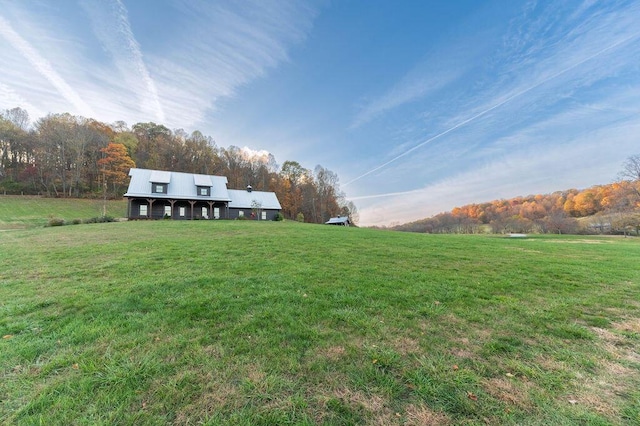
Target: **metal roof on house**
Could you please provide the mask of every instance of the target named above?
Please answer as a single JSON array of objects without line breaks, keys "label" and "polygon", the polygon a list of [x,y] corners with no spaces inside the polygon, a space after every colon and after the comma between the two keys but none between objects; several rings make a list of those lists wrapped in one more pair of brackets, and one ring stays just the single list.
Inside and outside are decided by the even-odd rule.
[{"label": "metal roof on house", "polygon": [[[188,173],[161,171],[146,169],[131,168],[129,174],[131,179],[127,193],[124,194],[125,197],[137,197],[171,199],[184,199],[226,201],[231,201],[227,188],[227,178],[223,176],[199,175]],[[152,183],[167,183],[167,194],[152,193]],[[210,195],[206,196],[198,195],[196,186],[206,186],[211,188]],[[195,182],[201,182],[205,184],[201,185]],[[154,179],[164,179],[162,180],[152,180]]]},{"label": "metal roof on house", "polygon": [[231,199],[229,203],[229,208],[252,208],[258,203],[262,209],[274,209],[281,210],[281,206],[274,192],[270,192],[239,190],[227,190]]},{"label": "metal roof on house", "polygon": [[210,176],[206,175],[194,174],[193,176],[194,184],[197,186],[209,187],[213,186],[211,181]]},{"label": "metal roof on house", "polygon": [[149,179],[150,182],[155,183],[166,183],[166,184],[170,183],[171,177],[171,172],[165,171],[152,170]]}]

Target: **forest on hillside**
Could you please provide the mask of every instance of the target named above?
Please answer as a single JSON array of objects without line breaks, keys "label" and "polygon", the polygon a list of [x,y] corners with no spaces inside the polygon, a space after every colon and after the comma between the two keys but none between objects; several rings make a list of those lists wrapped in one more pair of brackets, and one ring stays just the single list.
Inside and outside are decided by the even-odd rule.
[{"label": "forest on hillside", "polygon": [[28,194],[52,197],[121,197],[128,185],[128,169],[132,167],[226,176],[229,189],[242,189],[250,184],[255,190],[275,192],[282,206],[282,213],[287,218],[305,222],[322,223],[335,216],[350,216],[353,223],[358,221],[356,206],[348,201],[340,190],[338,175],[318,164],[312,171],[303,167],[298,162],[289,160],[279,165],[272,154],[257,154],[236,146],[218,147],[213,139],[197,131],[189,133],[181,129],[172,130],[163,125],[151,122],[134,124],[130,127],[122,121],[110,124],[68,113],[47,115],[32,122],[27,112],[19,107],[0,112],[0,194]]},{"label": "forest on hillside", "polygon": [[456,207],[451,211],[409,223],[392,227],[391,229],[402,231],[430,233],[479,233],[490,232],[498,234],[513,233],[567,233],[640,235],[640,154],[627,158],[615,183],[594,186],[590,188],[581,190],[573,189],[541,195],[532,195]]}]

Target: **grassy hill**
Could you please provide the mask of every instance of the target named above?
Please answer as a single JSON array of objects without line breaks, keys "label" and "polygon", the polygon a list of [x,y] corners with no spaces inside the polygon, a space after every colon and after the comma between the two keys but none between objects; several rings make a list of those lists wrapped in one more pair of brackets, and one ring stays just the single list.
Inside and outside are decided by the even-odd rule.
[{"label": "grassy hill", "polygon": [[[70,222],[77,219],[82,220],[103,216],[103,200],[89,199],[73,199],[49,198],[34,196],[22,196],[0,195],[0,231],[8,229],[22,229],[32,227],[44,226],[52,219],[57,218]],[[122,200],[107,200],[107,216],[118,218],[126,217],[127,208],[126,201]]]},{"label": "grassy hill", "polygon": [[13,424],[309,424],[533,424],[639,424],[640,418],[640,243],[637,239],[542,236],[514,239],[491,236],[427,235],[282,222],[226,221],[143,221],[1,231],[0,236],[0,368],[0,423]]}]

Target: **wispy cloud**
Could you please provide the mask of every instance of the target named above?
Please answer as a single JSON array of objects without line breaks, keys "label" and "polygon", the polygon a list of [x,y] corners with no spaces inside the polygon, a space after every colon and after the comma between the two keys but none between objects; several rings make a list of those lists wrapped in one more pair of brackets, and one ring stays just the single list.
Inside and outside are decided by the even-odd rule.
[{"label": "wispy cloud", "polygon": [[555,79],[612,50],[623,44],[638,38],[640,32],[630,35],[620,40],[615,41],[614,43],[599,50],[594,53],[589,52],[588,56],[579,59],[575,62],[559,70],[555,70],[551,75],[543,75],[541,79],[528,87],[520,88],[514,93],[506,94],[494,100],[494,104],[457,123],[445,130],[410,148],[400,154],[385,162],[350,180],[345,186],[357,181],[397,161],[437,139],[447,135],[459,128],[475,121],[508,103]]},{"label": "wispy cloud", "polygon": [[[140,16],[141,10],[121,0],[79,0],[80,8],[68,3],[54,6],[45,3],[39,8],[28,2],[3,2],[0,14],[0,39],[6,39],[10,47],[0,45],[0,55],[11,55],[14,49],[24,61],[13,61],[10,68],[0,69],[0,80],[5,86],[1,93],[0,107],[13,107],[21,99],[31,99],[32,114],[42,111],[78,113],[105,121],[158,121],[172,128],[210,128],[207,117],[219,107],[221,102],[233,98],[241,88],[288,60],[288,51],[294,45],[304,40],[312,25],[317,10],[308,3],[279,0],[228,2],[166,0],[157,4],[158,10],[151,14],[165,20],[159,25],[146,16]],[[26,38],[17,33],[25,28],[33,28]],[[52,86],[61,96],[51,92],[47,86]]]},{"label": "wispy cloud", "polygon": [[43,57],[30,43],[18,34],[7,20],[0,16],[0,35],[42,75],[66,100],[72,104],[76,111],[82,114],[93,116],[94,114],[93,110],[80,96],[56,71],[50,62]]},{"label": "wispy cloud", "polygon": [[0,83],[0,99],[3,99],[7,104],[7,109],[10,109],[14,107],[19,106],[23,109],[27,111],[31,114],[37,114],[30,118],[32,119],[46,115],[46,112],[39,109],[17,93],[7,85]]},{"label": "wispy cloud", "polygon": [[238,90],[255,79],[263,77],[268,70],[288,60],[288,48],[304,40],[311,27],[317,11],[304,3],[275,0],[267,1],[248,1],[243,3],[175,0],[174,5],[186,23],[184,31],[166,44],[162,55],[156,54],[150,55],[154,70],[158,73],[159,87],[167,99],[166,104],[167,114],[185,123],[197,123],[204,119],[206,113],[219,107],[221,101],[235,96]]},{"label": "wispy cloud", "polygon": [[476,63],[477,59],[486,53],[485,47],[478,42],[472,45],[469,40],[463,39],[447,45],[432,49],[421,61],[404,75],[399,82],[392,87],[384,94],[365,103],[355,116],[350,127],[355,129],[385,114],[406,104],[427,98],[436,95],[444,89],[468,75]]},{"label": "wispy cloud", "polygon": [[[640,41],[640,34],[634,24],[640,16],[638,4],[624,3],[592,13],[588,4],[582,10],[582,16],[575,11],[564,11],[562,15],[558,10],[535,10],[534,5],[527,5],[525,14],[539,14],[514,21],[503,38],[504,43],[488,62],[491,66],[479,73],[480,77],[466,84],[450,107],[439,111],[439,121],[433,121],[443,129],[388,159],[349,180],[348,185],[369,176],[368,182],[377,181],[372,175],[402,160],[395,169],[395,173],[402,173],[401,168],[410,168],[410,162],[423,161],[425,145],[438,144],[431,151],[432,157],[445,147],[451,153],[456,147],[482,145],[484,150],[490,151],[492,146],[498,146],[496,141],[510,133],[523,131],[549,116],[573,107],[568,100],[587,102],[590,96],[605,100],[611,93],[597,93],[599,84],[606,85],[611,77],[632,72]],[[544,140],[533,140],[531,144],[544,145]],[[462,90],[471,86],[475,88],[463,95]],[[558,140],[557,143],[570,144],[574,142]],[[470,126],[467,133],[462,130]],[[373,186],[364,184],[359,187]],[[453,164],[451,170],[457,169]]]},{"label": "wispy cloud", "polygon": [[81,4],[91,20],[93,29],[97,37],[112,57],[119,72],[124,78],[127,83],[127,88],[135,93],[139,101],[139,107],[142,112],[160,122],[164,122],[166,118],[155,83],[145,63],[140,46],[131,28],[126,7],[120,0],[99,1],[93,0],[85,0]]}]

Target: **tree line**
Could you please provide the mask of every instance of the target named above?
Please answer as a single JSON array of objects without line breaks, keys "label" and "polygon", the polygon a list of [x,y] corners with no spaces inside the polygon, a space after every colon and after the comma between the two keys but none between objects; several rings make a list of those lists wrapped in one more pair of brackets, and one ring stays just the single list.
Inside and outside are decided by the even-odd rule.
[{"label": "tree line", "polygon": [[573,189],[546,194],[531,195],[457,207],[450,211],[409,223],[390,227],[394,230],[429,233],[481,233],[490,232],[499,234],[510,233],[576,233],[631,234],[640,235],[640,155],[633,155],[626,160],[615,183],[594,186],[583,190]]},{"label": "tree line", "polygon": [[350,216],[353,222],[358,220],[356,206],[346,199],[340,188],[337,174],[319,165],[312,170],[304,168],[299,162],[289,160],[279,165],[272,154],[255,155],[236,146],[218,147],[213,139],[197,130],[189,133],[180,128],[172,130],[163,125],[151,122],[137,123],[130,127],[122,121],[110,124],[68,113],[50,114],[31,123],[28,113],[19,107],[0,112],[0,192],[6,194],[27,194],[54,197],[121,197],[126,190],[128,182],[127,174],[130,167],[134,167],[192,173],[227,176],[229,189],[243,189],[249,184],[256,190],[275,192],[282,206],[282,213],[286,218],[307,222],[322,223],[335,216]]}]

